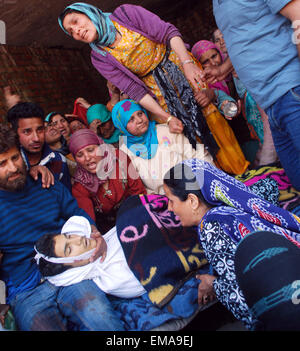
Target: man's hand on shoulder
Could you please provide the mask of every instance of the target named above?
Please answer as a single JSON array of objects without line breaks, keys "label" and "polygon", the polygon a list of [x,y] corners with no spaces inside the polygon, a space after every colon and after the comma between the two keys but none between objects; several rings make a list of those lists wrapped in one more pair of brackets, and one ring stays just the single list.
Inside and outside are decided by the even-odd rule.
[{"label": "man's hand on shoulder", "polygon": [[40,174],[42,178],[42,187],[45,188],[49,188],[49,187],[54,185],[54,176],[50,170],[46,167],[44,166],[38,165],[30,168],[29,173],[35,181],[36,180],[37,180]]}]

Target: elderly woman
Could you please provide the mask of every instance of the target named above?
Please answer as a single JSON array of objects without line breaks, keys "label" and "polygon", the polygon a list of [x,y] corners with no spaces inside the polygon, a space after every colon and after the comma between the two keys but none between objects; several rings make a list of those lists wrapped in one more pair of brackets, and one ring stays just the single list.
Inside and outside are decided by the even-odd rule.
[{"label": "elderly woman", "polygon": [[[260,149],[257,154],[257,159],[256,163],[259,165],[265,165],[276,161],[277,157],[270,130],[268,118],[263,110],[259,107],[238,77],[235,71],[233,71],[232,78],[228,79],[209,85],[209,88],[214,90],[215,96],[221,98],[225,94],[230,95],[230,91],[229,86],[232,83],[237,94],[237,98],[242,102],[242,111],[250,131],[254,138],[258,139],[260,144]],[[192,51],[194,55],[201,63],[204,69],[209,67],[220,66],[224,61],[224,54],[222,53],[217,45],[209,41],[203,40],[198,42],[193,46]],[[234,128],[236,129],[236,134],[240,133],[238,125]],[[239,120],[239,125],[242,123]]]},{"label": "elderly woman", "polygon": [[67,7],[59,17],[59,23],[62,29],[76,40],[90,44],[92,51],[92,63],[102,76],[150,112],[159,123],[167,123],[172,133],[184,133],[193,147],[196,148],[197,141],[201,141],[226,172],[237,174],[243,173],[249,165],[238,145],[231,145],[232,154],[236,153],[237,163],[219,152],[222,147],[210,129],[207,119],[212,115],[219,114],[218,110],[210,103],[203,111],[194,98],[194,92],[206,87],[201,80],[202,72],[201,65],[186,49],[180,33],[172,24],[164,22],[154,14],[141,7],[127,4],[119,7],[111,14],[103,12],[90,4],[76,3]]},{"label": "elderly woman", "polygon": [[256,321],[246,303],[237,281],[234,268],[234,263],[236,247],[243,237],[251,232],[262,231],[271,231],[285,237],[300,246],[300,218],[285,210],[261,198],[243,184],[232,177],[217,169],[212,165],[204,161],[193,159],[177,165],[166,174],[164,180],[165,195],[169,198],[169,210],[174,212],[180,219],[183,226],[198,226],[199,238],[207,258],[214,270],[214,275],[208,275],[202,279],[202,291],[206,291],[201,298],[208,299],[215,294],[220,301],[234,314],[236,318],[244,322],[245,326],[250,329],[256,329]]},{"label": "elderly woman", "polygon": [[168,169],[183,160],[194,157],[213,163],[213,159],[205,148],[203,144],[198,143],[195,151],[187,139],[183,134],[177,134],[171,133],[168,127],[162,124],[158,124],[154,121],[149,121],[147,112],[141,105],[129,99],[118,102],[113,109],[112,116],[113,122],[123,135],[120,145],[120,149],[126,153],[130,158],[144,183],[148,193],[164,194],[163,183],[163,176]]},{"label": "elderly woman", "polygon": [[97,135],[101,137],[105,143],[110,144],[118,148],[119,144],[120,131],[114,126],[111,113],[104,104],[94,104],[89,107],[87,111],[87,119],[90,129],[94,131]]},{"label": "elderly woman", "polygon": [[[262,118],[257,107],[255,102],[251,96],[247,93],[246,89],[240,81],[234,71],[233,78],[234,83],[238,94],[241,99],[245,99],[246,117],[250,125],[254,128],[255,132],[260,140],[263,139],[263,125]],[[192,51],[195,56],[201,63],[204,68],[216,66],[220,66],[224,61],[224,56],[217,45],[212,42],[204,40],[202,40],[193,45]],[[216,95],[220,91],[230,95],[230,91],[227,84],[229,80],[224,80],[209,86],[211,88],[216,90]]]},{"label": "elderly woman", "polygon": [[88,129],[82,129],[71,135],[69,147],[77,164],[77,169],[74,176],[74,183],[72,187],[72,194],[77,199],[78,205],[88,213],[93,220],[95,220],[102,233],[105,233],[115,225],[117,211],[122,202],[127,198],[132,195],[145,193],[145,189],[141,180],[131,164],[130,159],[120,151],[107,144],[92,131]]}]

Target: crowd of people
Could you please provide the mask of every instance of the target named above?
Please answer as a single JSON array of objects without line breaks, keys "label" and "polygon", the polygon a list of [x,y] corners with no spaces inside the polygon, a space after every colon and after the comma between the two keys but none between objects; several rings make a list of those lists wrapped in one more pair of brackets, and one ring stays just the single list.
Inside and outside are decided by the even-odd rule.
[{"label": "crowd of people", "polygon": [[[88,3],[75,3],[67,7],[58,17],[59,26],[72,38],[90,45],[92,64],[107,81],[108,100],[92,104],[83,97],[76,98],[73,111],[44,111],[37,103],[24,101],[7,86],[3,92],[7,106],[6,123],[0,126],[0,205],[2,210],[0,244],[0,279],[5,282],[7,303],[13,315],[18,330],[126,330],[126,326],[118,316],[110,297],[133,298],[147,295],[153,304],[165,299],[154,297],[148,285],[154,276],[162,282],[167,278],[161,273],[143,271],[149,251],[153,246],[152,257],[172,271],[178,262],[158,253],[171,248],[181,257],[198,244],[203,251],[193,251],[195,264],[176,276],[182,287],[192,269],[198,274],[197,298],[200,306],[217,300],[250,330],[299,330],[299,303],[292,303],[292,297],[297,289],[297,274],[288,273],[283,287],[271,273],[267,287],[262,277],[270,256],[275,267],[278,259],[289,268],[296,261],[300,242],[300,218],[279,206],[275,199],[278,191],[273,183],[267,184],[268,194],[262,192],[262,187],[250,188],[234,178],[253,168],[277,163],[281,165],[295,188],[300,191],[298,120],[300,101],[298,44],[292,42],[293,31],[291,20],[300,19],[299,0],[271,0],[263,5],[258,1],[222,2],[215,0],[214,12],[218,28],[213,29],[210,40],[198,40],[189,52],[178,29],[142,7],[128,4],[119,6],[111,15]],[[159,241],[138,246],[140,238],[153,235],[154,240],[167,235],[170,242]],[[180,250],[172,241],[171,232],[185,233]],[[167,205],[154,215],[152,205],[162,199]],[[272,296],[283,289],[287,292],[284,298],[273,301]],[[197,272],[205,261],[210,269],[204,274]],[[127,243],[136,245],[129,255]],[[280,313],[273,322],[274,309]],[[134,266],[135,251],[140,253]],[[271,61],[275,48],[278,56]],[[129,229],[133,234],[124,238]],[[157,225],[151,229],[152,220]]]}]

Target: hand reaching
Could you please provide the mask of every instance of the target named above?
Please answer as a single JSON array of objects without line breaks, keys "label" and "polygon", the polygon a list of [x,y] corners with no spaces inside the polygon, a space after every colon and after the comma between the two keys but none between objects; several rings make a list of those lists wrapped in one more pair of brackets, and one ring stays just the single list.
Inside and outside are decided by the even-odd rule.
[{"label": "hand reaching", "polygon": [[216,66],[214,67],[208,67],[204,69],[204,77],[203,79],[209,84],[215,84],[216,82],[224,80],[228,75],[228,72],[223,73],[221,66]]},{"label": "hand reaching", "polygon": [[173,118],[169,121],[168,125],[169,125],[170,132],[176,134],[181,134],[183,131],[183,125],[181,121],[177,118],[173,116]]},{"label": "hand reaching", "polygon": [[203,71],[195,64],[191,62],[192,63],[185,63],[183,66],[183,68],[185,76],[187,79],[192,85],[195,91],[197,91],[200,89],[198,88],[203,88],[205,87],[204,76]]},{"label": "hand reaching", "polygon": [[5,88],[4,86],[4,96],[6,103],[8,109],[12,108],[14,106],[22,100],[18,94],[13,94],[10,86],[6,86]]},{"label": "hand reaching", "polygon": [[37,180],[39,175],[41,175],[42,179],[42,187],[44,188],[48,188],[52,185],[54,185],[54,176],[50,170],[45,166],[38,165],[30,168],[29,173],[35,181],[36,180]]},{"label": "hand reaching", "polygon": [[92,225],[92,230],[91,237],[95,239],[97,243],[95,252],[93,254],[90,259],[90,262],[92,262],[101,257],[100,263],[101,261],[101,263],[105,260],[107,253],[107,246],[106,242],[101,234],[94,225],[93,227]]},{"label": "hand reaching", "polygon": [[203,274],[201,275],[197,275],[196,278],[200,280],[202,280],[201,281],[198,287],[198,304],[203,305],[204,305],[212,301],[216,298],[213,286],[213,282],[216,278],[215,276],[207,274]]},{"label": "hand reaching", "polygon": [[76,98],[76,102],[82,106],[83,107],[87,109],[92,105],[88,102],[88,101],[81,97],[80,96],[77,100]]},{"label": "hand reaching", "polygon": [[203,108],[207,106],[211,103],[211,101],[215,99],[215,95],[213,89],[204,89],[196,92],[195,93],[195,98],[198,104]]}]

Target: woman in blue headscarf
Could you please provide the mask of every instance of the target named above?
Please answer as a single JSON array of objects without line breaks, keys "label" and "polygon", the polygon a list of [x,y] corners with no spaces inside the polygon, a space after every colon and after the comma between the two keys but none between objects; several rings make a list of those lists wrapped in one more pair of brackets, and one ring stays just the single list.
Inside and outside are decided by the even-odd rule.
[{"label": "woman in blue headscarf", "polygon": [[166,171],[179,162],[194,157],[213,163],[212,157],[205,149],[203,144],[197,144],[197,149],[193,149],[187,138],[182,134],[177,134],[171,133],[166,125],[157,123],[149,120],[147,112],[140,104],[130,99],[119,101],[114,107],[112,113],[112,119],[115,127],[121,131],[120,149],[128,155],[136,168],[145,186],[148,193],[164,194],[163,185],[163,176]]},{"label": "woman in blue headscarf", "polygon": [[284,237],[300,247],[300,218],[272,203],[275,199],[269,197],[270,202],[257,195],[259,189],[250,189],[242,183],[206,162],[196,159],[192,159],[179,164],[168,171],[164,178],[164,186],[166,195],[169,199],[169,210],[174,212],[180,219],[183,226],[198,226],[199,238],[207,258],[213,269],[213,275],[208,275],[201,277],[202,287],[199,291],[205,292],[199,298],[205,300],[210,299],[213,294],[240,320],[250,329],[256,329],[257,321],[247,305],[243,294],[237,282],[235,271],[235,254],[237,246],[245,235],[259,231],[270,231]]}]

